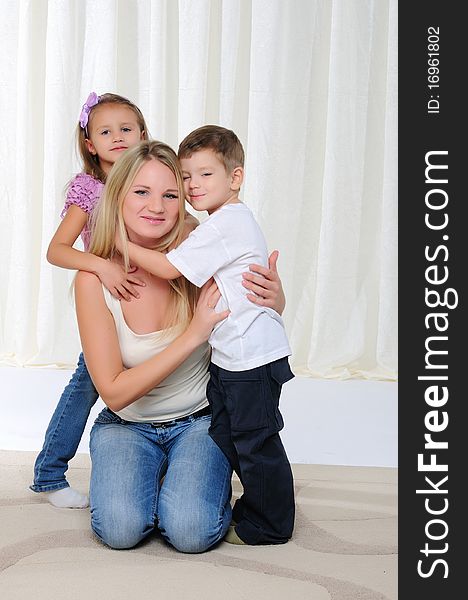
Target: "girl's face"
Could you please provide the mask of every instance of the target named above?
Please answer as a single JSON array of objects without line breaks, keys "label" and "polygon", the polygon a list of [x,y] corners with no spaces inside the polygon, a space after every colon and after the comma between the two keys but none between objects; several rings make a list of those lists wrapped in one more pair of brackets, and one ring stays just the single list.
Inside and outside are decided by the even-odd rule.
[{"label": "girl's face", "polygon": [[123,202],[122,212],[125,226],[130,240],[142,246],[152,246],[155,240],[159,239],[171,231],[177,222],[179,211],[179,194],[175,175],[167,166],[153,159],[146,162],[138,172]]},{"label": "girl's face", "polygon": [[140,131],[136,114],[130,107],[118,104],[108,103],[95,107],[91,113],[88,125],[88,138],[86,142],[90,154],[98,155],[100,166],[107,175],[111,168],[122,152],[138,143],[143,138],[144,132]]}]

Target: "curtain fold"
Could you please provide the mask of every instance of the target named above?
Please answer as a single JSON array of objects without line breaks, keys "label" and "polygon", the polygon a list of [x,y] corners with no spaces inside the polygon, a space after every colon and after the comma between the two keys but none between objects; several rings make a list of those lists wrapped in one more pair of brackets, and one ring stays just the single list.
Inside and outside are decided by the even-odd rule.
[{"label": "curtain fold", "polygon": [[291,363],[296,373],[312,377],[397,379],[397,0],[80,0],[4,0],[0,6],[1,107],[6,141],[0,149],[1,192],[0,247],[2,254],[0,301],[0,364],[31,366],[75,364],[80,349],[70,288],[75,274],[49,265],[45,258],[48,244],[59,222],[66,183],[80,168],[74,145],[74,133],[80,108],[90,91],[119,93],[130,98],[143,110],[151,136],[175,147],[188,132],[205,123],[217,123],[235,130],[246,149],[246,178],[242,196],[259,221],[271,249],[280,250],[279,268],[288,301],[284,316],[293,352]]}]

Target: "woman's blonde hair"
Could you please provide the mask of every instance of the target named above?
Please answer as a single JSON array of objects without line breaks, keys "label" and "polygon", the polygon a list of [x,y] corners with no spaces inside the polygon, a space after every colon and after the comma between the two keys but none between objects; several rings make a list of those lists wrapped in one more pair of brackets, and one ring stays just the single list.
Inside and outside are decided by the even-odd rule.
[{"label": "woman's blonde hair", "polygon": [[100,101],[90,109],[87,126],[84,128],[78,123],[76,131],[76,140],[78,151],[82,161],[83,167],[83,172],[105,183],[107,176],[100,164],[99,157],[90,153],[86,140],[87,140],[89,135],[89,126],[93,116],[93,111],[97,108],[107,104],[114,104],[128,107],[134,112],[143,140],[149,139],[149,135],[146,123],[143,115],[140,109],[133,102],[122,96],[110,93],[106,93],[98,97]]},{"label": "woman's blonde hair", "polygon": [[[89,252],[106,259],[112,259],[117,253],[115,242],[117,232],[123,243],[122,254],[124,265],[128,272],[130,264],[128,253],[128,238],[123,216],[123,204],[137,174],[145,163],[152,160],[158,161],[169,168],[176,178],[178,193],[178,219],[172,230],[159,239],[155,239],[152,249],[165,253],[178,245],[183,240],[185,213],[185,195],[182,174],[176,154],[167,144],[157,141],[143,141],[126,151],[113,167],[109,175],[100,200],[92,214],[91,223],[91,236]],[[192,318],[197,298],[198,289],[183,277],[170,281],[172,298],[171,307],[166,316],[165,328],[179,326],[184,329]]]}]

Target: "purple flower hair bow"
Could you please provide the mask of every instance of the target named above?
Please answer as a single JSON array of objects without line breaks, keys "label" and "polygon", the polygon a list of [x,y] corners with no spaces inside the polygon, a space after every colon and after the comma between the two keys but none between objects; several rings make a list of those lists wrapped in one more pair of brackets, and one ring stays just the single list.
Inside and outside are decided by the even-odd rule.
[{"label": "purple flower hair bow", "polygon": [[80,126],[85,129],[88,123],[89,114],[92,108],[100,102],[100,98],[95,92],[91,92],[82,108],[79,119]]}]

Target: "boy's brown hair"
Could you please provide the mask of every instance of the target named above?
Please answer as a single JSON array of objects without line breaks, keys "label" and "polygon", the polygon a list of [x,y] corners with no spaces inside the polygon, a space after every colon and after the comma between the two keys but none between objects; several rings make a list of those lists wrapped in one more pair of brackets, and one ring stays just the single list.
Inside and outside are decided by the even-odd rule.
[{"label": "boy's brown hair", "polygon": [[224,166],[227,173],[232,172],[235,168],[244,166],[244,151],[241,143],[236,135],[233,131],[217,125],[205,125],[193,131],[185,137],[179,145],[178,154],[178,159],[189,158],[196,152],[207,149],[212,150],[217,156]]}]

